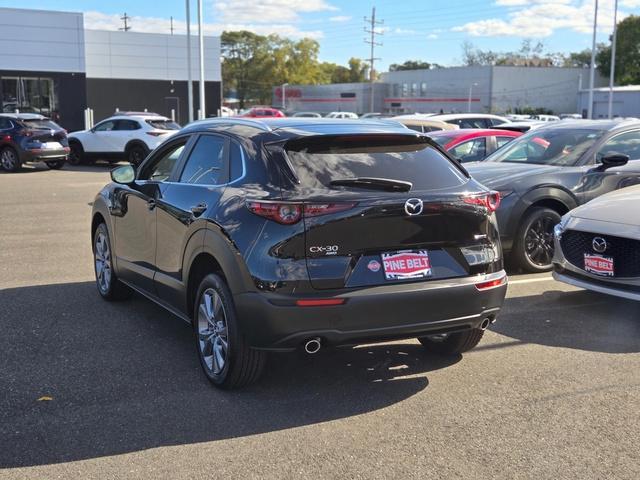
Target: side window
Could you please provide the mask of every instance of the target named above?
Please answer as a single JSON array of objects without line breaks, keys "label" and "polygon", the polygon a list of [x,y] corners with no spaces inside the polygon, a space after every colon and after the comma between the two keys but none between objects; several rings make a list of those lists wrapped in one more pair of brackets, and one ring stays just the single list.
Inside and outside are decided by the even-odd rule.
[{"label": "side window", "polygon": [[490,127],[499,125],[504,124],[504,121],[500,120],[502,119],[489,118],[485,120],[487,120],[488,125],[489,129]]},{"label": "side window", "polygon": [[514,140],[515,137],[511,137],[497,136],[496,139],[497,148],[500,148],[513,140]]},{"label": "side window", "polygon": [[462,162],[482,161],[486,156],[486,138],[477,138],[460,144],[450,150],[454,157],[458,158]]},{"label": "side window", "polygon": [[420,125],[406,125],[406,127],[412,130],[422,133],[423,131],[423,127]]},{"label": "side window", "polygon": [[214,185],[225,183],[224,174],[225,160],[224,156],[225,150],[225,138],[211,135],[203,135],[198,140],[191,152],[179,180],[182,183],[209,185]]},{"label": "side window", "polygon": [[133,120],[118,120],[116,123],[115,130],[120,131],[127,131],[136,130],[141,128],[138,122],[137,122]]},{"label": "side window", "polygon": [[12,122],[8,119],[6,118],[0,117],[0,130],[7,130],[13,128]]},{"label": "side window", "polygon": [[612,153],[618,153],[628,155],[630,160],[640,160],[640,131],[632,131],[630,132],[622,133],[608,140],[600,149],[596,156],[596,160],[599,162],[602,157]]},{"label": "side window", "polygon": [[113,121],[106,121],[97,125],[94,129],[94,131],[101,132],[107,131],[111,131],[115,129],[115,122]]},{"label": "side window", "polygon": [[489,126],[485,122],[483,118],[464,118],[466,119],[461,119],[458,123],[461,129],[469,129],[486,128]]},{"label": "side window", "polygon": [[167,149],[160,152],[145,168],[139,177],[140,180],[147,180],[163,182],[169,178],[183,151],[187,142],[187,138],[183,141],[173,145]]},{"label": "side window", "polygon": [[243,175],[244,169],[244,155],[242,150],[240,146],[235,142],[230,142],[230,148],[229,171],[229,182],[239,179]]}]

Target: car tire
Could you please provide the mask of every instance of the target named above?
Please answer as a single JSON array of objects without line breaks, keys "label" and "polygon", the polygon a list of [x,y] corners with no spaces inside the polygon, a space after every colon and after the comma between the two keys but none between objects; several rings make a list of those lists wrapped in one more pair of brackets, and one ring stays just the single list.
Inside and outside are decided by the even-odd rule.
[{"label": "car tire", "polygon": [[70,152],[68,158],[68,162],[72,165],[76,166],[85,163],[85,155],[84,150],[80,142],[76,141],[71,141],[73,142],[69,142]]},{"label": "car tire", "polygon": [[554,246],[553,240],[553,228],[561,221],[561,216],[554,210],[543,207],[535,207],[525,215],[518,229],[511,254],[512,263],[518,266],[527,272],[534,273],[539,273],[551,270]]},{"label": "car tire", "polygon": [[262,373],[266,359],[266,352],[252,349],[247,342],[239,328],[233,298],[224,280],[216,274],[209,274],[201,282],[195,297],[193,324],[196,347],[201,366],[205,374],[211,383],[220,389],[231,389],[243,387],[256,381]]},{"label": "car tire", "polygon": [[57,170],[61,169],[64,165],[65,161],[63,160],[58,160],[54,161],[45,161],[45,163],[49,169],[56,170]]},{"label": "car tire", "polygon": [[478,328],[468,330],[448,334],[417,337],[421,344],[429,351],[445,355],[452,355],[464,353],[476,347],[482,338],[485,330]]},{"label": "car tire", "polygon": [[113,268],[113,257],[108,230],[105,223],[101,223],[97,228],[94,235],[93,245],[94,263],[94,269],[96,281],[96,285],[99,293],[106,301],[113,301],[124,300],[130,298],[133,293],[131,289],[119,280]]},{"label": "car tire", "polygon": [[126,157],[130,164],[136,167],[145,159],[149,152],[149,151],[144,145],[137,144],[130,146],[127,150]]},{"label": "car tire", "polygon": [[0,167],[8,172],[16,172],[20,170],[22,166],[22,163],[18,154],[16,150],[13,147],[7,146],[0,150]]}]

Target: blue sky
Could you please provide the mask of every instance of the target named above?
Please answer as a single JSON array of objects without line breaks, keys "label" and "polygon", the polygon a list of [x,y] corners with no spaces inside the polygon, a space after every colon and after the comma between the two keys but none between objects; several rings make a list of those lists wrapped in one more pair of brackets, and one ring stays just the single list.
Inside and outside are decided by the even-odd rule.
[{"label": "blue sky", "polygon": [[[411,59],[417,59],[453,66],[461,60],[461,43],[466,40],[483,49],[516,50],[524,38],[542,41],[548,51],[569,52],[590,47],[594,0],[290,0],[204,0],[206,30],[214,35],[224,29],[244,28],[261,33],[277,33],[294,38],[310,35],[321,43],[320,59],[345,64],[351,56],[364,58],[369,56],[369,48],[364,42],[364,16],[370,16],[372,6],[376,5],[376,16],[385,23],[376,27],[385,34],[378,39],[384,44],[376,49],[376,57],[382,57],[376,68],[383,71],[389,64]],[[177,32],[185,29],[184,0],[85,0],[81,2],[70,0],[21,0],[19,7],[73,11],[81,9],[85,14],[85,27],[91,28],[117,29],[121,22],[118,17],[124,12],[133,17],[132,26],[135,31],[169,32],[170,17],[174,16]],[[613,25],[613,0],[600,0],[598,41],[607,41]],[[629,14],[640,15],[640,0],[619,0],[619,19]],[[0,0],[0,6],[15,7],[17,2]],[[192,23],[195,22],[195,0],[192,0]]]}]

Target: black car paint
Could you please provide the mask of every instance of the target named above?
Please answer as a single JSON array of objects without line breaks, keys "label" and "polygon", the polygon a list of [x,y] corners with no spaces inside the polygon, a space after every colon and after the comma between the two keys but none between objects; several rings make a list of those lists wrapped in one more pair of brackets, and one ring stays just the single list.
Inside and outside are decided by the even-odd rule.
[{"label": "black car paint", "polygon": [[[460,205],[459,198],[465,192],[486,192],[485,188],[469,178],[465,185],[456,191],[426,195],[425,221],[429,223],[429,215],[451,214],[465,217],[464,244],[493,248],[499,258],[480,267],[469,266],[460,251],[460,233],[439,222],[410,227],[396,243],[384,246],[385,251],[433,243],[434,277],[426,281],[393,283],[366,279],[362,267],[376,248],[353,255],[328,257],[307,255],[309,247],[305,232],[318,231],[320,243],[330,241],[321,231],[329,225],[338,230],[358,217],[374,218],[389,200],[373,192],[334,191],[324,192],[323,200],[334,197],[342,201],[358,200],[359,205],[351,210],[305,220],[292,225],[282,225],[255,215],[246,208],[246,200],[273,201],[296,201],[309,198],[307,192],[293,190],[285,168],[273,168],[280,160],[266,150],[291,138],[332,134],[372,134],[417,135],[407,129],[371,122],[308,121],[295,119],[268,123],[275,128],[269,131],[256,127],[254,121],[198,122],[185,128],[153,152],[139,168],[139,173],[165,149],[187,138],[187,143],[170,178],[164,182],[138,180],[128,185],[110,183],[98,195],[94,204],[93,229],[103,220],[111,233],[114,254],[113,265],[120,279],[187,321],[192,315],[194,282],[203,261],[211,262],[221,272],[234,296],[239,319],[253,347],[276,350],[293,348],[305,337],[322,330],[324,338],[340,343],[360,338],[394,338],[441,329],[476,328],[484,318],[496,316],[506,293],[506,284],[482,293],[475,288],[476,274],[498,274],[503,270],[495,216],[474,205]],[[214,186],[180,184],[178,178],[198,135],[220,135],[240,146],[243,154],[243,175],[232,182]],[[344,295],[348,304],[343,307],[295,307],[296,298],[329,298]],[[426,225],[449,235],[445,240],[426,237],[435,233],[424,231],[425,238],[414,239]],[[395,193],[394,206],[413,195]],[[396,292],[396,300],[385,306],[387,292]],[[206,208],[196,216],[191,209],[205,202]],[[390,313],[394,304],[394,317],[382,319],[382,312]],[[423,312],[426,302],[431,302],[433,312]],[[451,282],[462,278],[471,280],[455,286]],[[421,320],[404,324],[402,316]],[[367,318],[381,320],[367,325]],[[446,296],[441,293],[448,287],[452,287]],[[350,230],[348,235],[358,235],[357,230]]]},{"label": "black car paint", "polygon": [[[626,165],[604,169],[601,164],[596,163],[596,154],[603,145],[614,136],[632,131],[640,131],[640,123],[627,124],[615,122],[568,122],[561,124],[552,124],[527,134],[531,136],[548,128],[585,128],[602,129],[607,132],[600,138],[582,155],[574,166],[557,166],[492,162],[490,157],[483,162],[466,163],[465,167],[477,181],[489,188],[503,192],[510,192],[503,199],[496,213],[500,230],[503,249],[507,251],[511,250],[521,220],[529,208],[535,205],[547,206],[562,214],[599,196],[610,191],[640,183],[640,159],[632,159]],[[522,141],[526,136],[514,140]]]}]

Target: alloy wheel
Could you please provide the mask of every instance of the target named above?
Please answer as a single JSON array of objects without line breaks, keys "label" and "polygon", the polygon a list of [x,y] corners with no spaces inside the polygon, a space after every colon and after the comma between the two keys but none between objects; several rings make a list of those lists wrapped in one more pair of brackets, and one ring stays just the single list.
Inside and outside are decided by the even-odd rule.
[{"label": "alloy wheel", "polygon": [[96,236],[94,252],[95,262],[96,279],[98,287],[103,294],[108,294],[111,284],[112,271],[111,268],[111,255],[107,238],[105,234],[100,231]]},{"label": "alloy wheel", "polygon": [[5,148],[2,152],[0,156],[0,162],[5,170],[10,171],[16,168],[17,162],[17,157],[14,151],[9,148]]},{"label": "alloy wheel", "polygon": [[542,267],[550,265],[552,260],[554,251],[553,236],[553,231],[554,223],[552,219],[548,217],[540,217],[534,221],[526,232],[524,244],[525,248],[525,253],[529,261],[533,264]]},{"label": "alloy wheel", "polygon": [[222,372],[227,362],[229,345],[226,315],[222,299],[218,293],[213,288],[208,288],[202,293],[199,304],[197,322],[198,320],[198,344],[204,363],[211,374],[217,375]]}]

